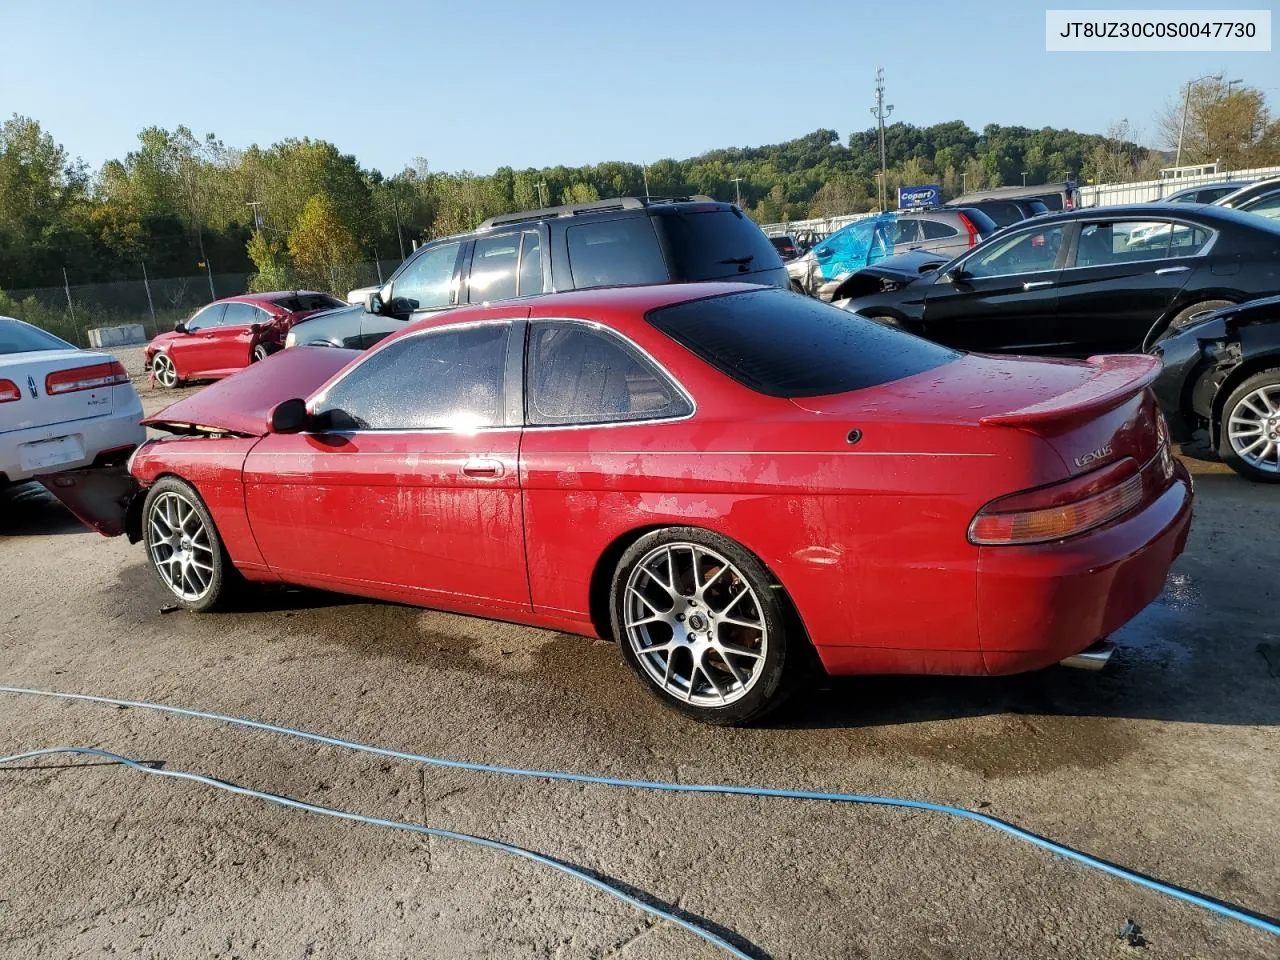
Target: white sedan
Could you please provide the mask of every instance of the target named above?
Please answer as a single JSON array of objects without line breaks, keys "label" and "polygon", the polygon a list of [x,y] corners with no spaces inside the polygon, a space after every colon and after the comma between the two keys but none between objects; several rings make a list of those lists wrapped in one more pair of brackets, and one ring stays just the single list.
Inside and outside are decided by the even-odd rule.
[{"label": "white sedan", "polygon": [[144,439],[141,402],[122,364],[110,355],[82,350],[38,328],[12,318],[0,317],[0,485],[86,466],[124,460]]}]

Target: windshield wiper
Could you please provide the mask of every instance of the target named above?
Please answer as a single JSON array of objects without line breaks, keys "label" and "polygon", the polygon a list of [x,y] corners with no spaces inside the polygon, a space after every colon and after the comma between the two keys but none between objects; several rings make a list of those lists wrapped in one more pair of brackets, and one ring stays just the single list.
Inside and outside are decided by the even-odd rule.
[{"label": "windshield wiper", "polygon": [[719,264],[735,264],[744,266],[750,264],[754,259],[754,255],[748,255],[741,257],[734,257],[723,259],[716,262]]}]

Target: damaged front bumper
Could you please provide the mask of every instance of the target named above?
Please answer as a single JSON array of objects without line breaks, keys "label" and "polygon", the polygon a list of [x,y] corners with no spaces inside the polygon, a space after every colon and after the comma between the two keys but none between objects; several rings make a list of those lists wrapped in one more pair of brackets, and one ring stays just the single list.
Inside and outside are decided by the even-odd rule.
[{"label": "damaged front bumper", "polygon": [[38,481],[88,527],[107,537],[126,535],[132,544],[141,540],[141,527],[142,487],[130,472],[126,464],[87,467],[39,477]]}]

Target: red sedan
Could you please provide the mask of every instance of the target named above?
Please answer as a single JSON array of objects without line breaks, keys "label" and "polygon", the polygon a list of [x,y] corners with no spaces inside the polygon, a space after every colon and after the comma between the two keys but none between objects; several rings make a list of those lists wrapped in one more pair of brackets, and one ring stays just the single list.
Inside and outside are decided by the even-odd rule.
[{"label": "red sedan", "polygon": [[[789,292],[728,283],[592,290],[459,311],[411,325],[364,354],[315,347],[284,351],[146,421],[177,436],[143,445],[130,465],[137,494],[126,517],[97,515],[100,528],[144,540],[154,572],[182,606],[212,611],[246,580],[297,584],[618,639],[627,661],[661,700],[698,719],[731,724],[756,719],[784,699],[810,644],[829,673],[1005,674],[1070,661],[1104,663],[1110,649],[1097,643],[1155,599],[1188,533],[1193,495],[1149,388],[1159,363],[1142,356],[1105,356],[1082,362],[962,354]],[[62,491],[84,517],[89,498]]]},{"label": "red sedan", "polygon": [[237,371],[283,347],[288,330],[297,322],[318,312],[348,306],[343,302],[327,294],[307,291],[281,291],[224,298],[202,308],[188,320],[178,324],[173,332],[156,336],[145,349],[145,363],[153,381],[167,388],[177,387],[182,381],[219,379]]}]

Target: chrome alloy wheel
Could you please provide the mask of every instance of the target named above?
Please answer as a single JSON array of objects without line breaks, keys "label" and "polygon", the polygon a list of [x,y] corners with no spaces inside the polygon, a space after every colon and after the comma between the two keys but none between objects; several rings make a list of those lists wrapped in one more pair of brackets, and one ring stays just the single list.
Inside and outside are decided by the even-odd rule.
[{"label": "chrome alloy wheel", "polygon": [[152,360],[152,370],[156,379],[163,387],[172,388],[178,384],[178,376],[174,365],[170,357],[164,353],[157,353]]},{"label": "chrome alloy wheel", "polygon": [[213,582],[214,556],[208,532],[199,513],[191,502],[176,493],[164,492],[152,504],[147,521],[149,525],[148,544],[153,564],[164,582],[177,597],[188,602],[200,601],[209,591]]},{"label": "chrome alloy wheel", "polygon": [[1242,461],[1262,472],[1280,474],[1280,384],[1268,384],[1259,387],[1243,397],[1229,414],[1228,437],[1232,448]]},{"label": "chrome alloy wheel", "polygon": [[742,573],[722,555],[702,545],[682,542],[660,545],[645,555],[634,567],[626,583],[623,616],[628,642],[640,665],[655,684],[672,697],[698,706],[713,707],[730,704],[747,694],[761,677],[767,652],[768,632],[759,598]]}]

